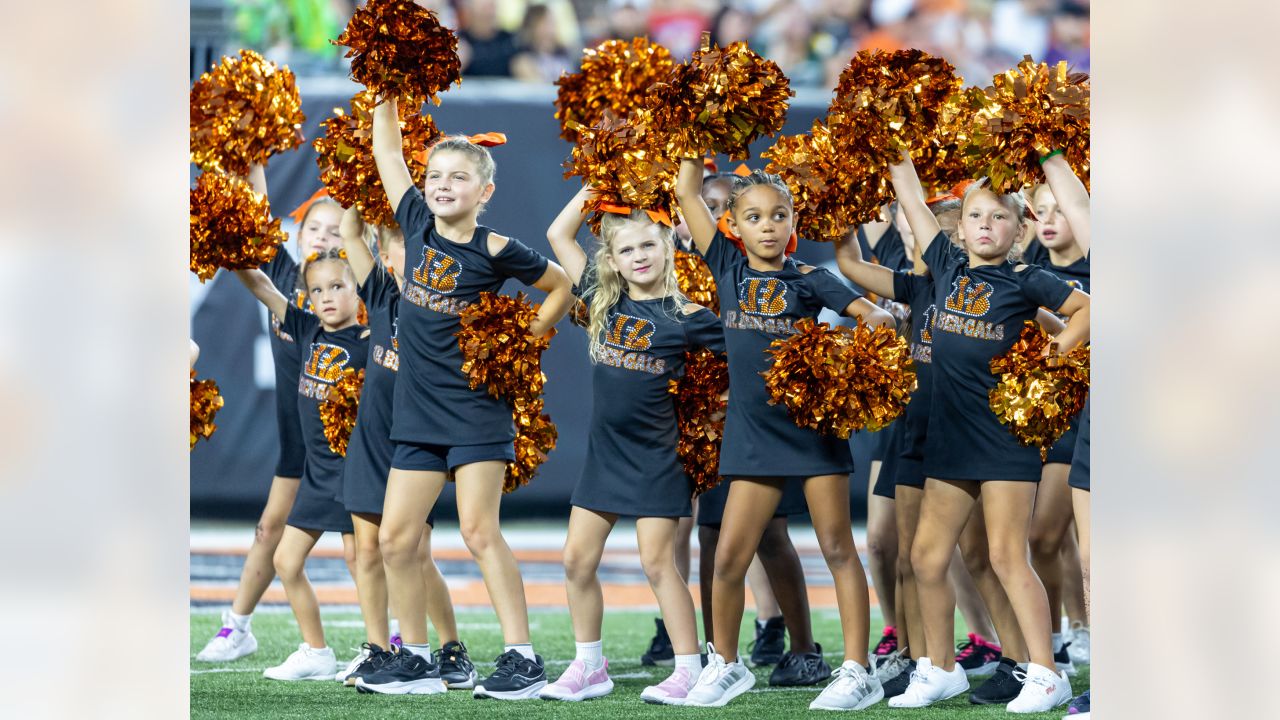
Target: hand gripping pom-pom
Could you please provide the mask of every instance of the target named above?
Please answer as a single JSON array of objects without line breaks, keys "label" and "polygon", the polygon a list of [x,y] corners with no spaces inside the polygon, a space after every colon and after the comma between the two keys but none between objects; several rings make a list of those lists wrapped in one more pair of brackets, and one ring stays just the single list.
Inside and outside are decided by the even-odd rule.
[{"label": "hand gripping pom-pom", "polygon": [[988,176],[993,192],[1010,192],[1041,181],[1040,158],[1055,150],[1061,150],[1077,175],[1088,187],[1090,89],[1088,75],[1081,73],[1070,73],[1065,60],[1052,66],[1043,63],[1034,63],[1028,55],[1014,68],[994,77],[992,86],[986,88],[983,94],[965,95],[965,101],[973,116],[971,130],[976,174]]},{"label": "hand gripping pom-pom", "polygon": [[208,439],[218,427],[213,423],[216,413],[224,406],[224,400],[215,381],[211,379],[196,380],[195,372],[191,370],[190,385],[190,402],[191,406],[190,449],[194,449],[198,439],[203,438]]},{"label": "hand gripping pom-pom", "polygon": [[397,96],[403,100],[414,99],[418,104],[427,99],[439,104],[438,94],[454,83],[461,84],[461,65],[457,52],[458,42],[454,32],[442,25],[434,12],[410,0],[370,0],[357,10],[334,44],[349,47],[345,57],[351,58],[351,77],[368,89],[373,96]]},{"label": "hand gripping pom-pom", "polygon": [[689,61],[675,67],[667,82],[655,84],[650,88],[648,108],[653,112],[656,124],[666,135],[667,154],[675,158],[701,157],[710,152],[727,154],[732,161],[749,158],[749,145],[759,137],[776,135],[784,125],[789,99],[793,94],[788,79],[777,64],[758,55],[743,42],[735,42],[725,48],[711,47],[708,34],[704,33],[702,46]]},{"label": "hand gripping pom-pom", "polygon": [[767,350],[775,358],[769,370],[763,372],[771,404],[784,404],[798,426],[812,428],[820,433],[847,439],[854,429],[880,430],[901,414],[916,387],[916,376],[908,345],[892,328],[870,327],[859,319],[856,327],[834,327],[805,318],[795,323],[798,332],[785,340],[775,340]]},{"label": "hand gripping pom-pom", "polygon": [[365,377],[364,369],[345,368],[339,379],[330,386],[325,399],[318,407],[325,437],[331,450],[338,455],[345,456],[350,436],[355,425],[360,396]]},{"label": "hand gripping pom-pom", "polygon": [[[321,122],[325,134],[313,142],[321,179],[331,197],[345,207],[356,207],[367,223],[391,227],[397,224],[374,160],[372,149],[372,112],[377,103],[371,92],[362,91],[351,98],[349,114],[335,108],[335,116]],[[426,175],[426,162],[424,150],[440,138],[441,134],[430,116],[420,112],[414,103],[398,104],[403,156],[415,186],[420,186]]]},{"label": "hand gripping pom-pom", "polygon": [[585,51],[579,72],[563,75],[554,83],[558,86],[555,117],[560,121],[561,137],[571,142],[578,143],[578,126],[590,127],[596,125],[608,114],[623,118],[646,102],[650,86],[666,79],[675,66],[668,49],[642,38],[634,38],[630,41],[606,40],[596,47]]},{"label": "hand gripping pom-pom", "polygon": [[1083,408],[1089,390],[1089,347],[1082,344],[1063,356],[1051,349],[1046,357],[1045,351],[1054,340],[1033,321],[1028,321],[1019,338],[1008,352],[992,359],[989,369],[1001,379],[989,394],[990,407],[1002,424],[1006,424],[1022,446],[1039,447],[1043,460],[1049,448],[1070,428],[1071,422]]},{"label": "hand gripping pom-pom", "polygon": [[200,175],[190,193],[190,268],[203,282],[213,277],[218,268],[233,269],[253,269],[272,259],[286,238],[278,219],[271,219],[268,201],[254,192],[247,182],[215,171],[207,171]]},{"label": "hand gripping pom-pom", "polygon": [[693,494],[698,495],[715,487],[721,480],[718,470],[726,404],[722,396],[729,386],[727,361],[721,356],[705,348],[686,354],[685,374],[680,378],[669,381],[669,391],[674,397],[679,434],[677,451],[686,472],[693,482]]},{"label": "hand gripping pom-pom", "polygon": [[201,76],[192,87],[190,94],[190,159],[204,170],[215,169],[238,175],[246,175],[253,164],[265,164],[272,155],[295,148],[304,141],[301,127],[305,120],[294,75],[288,68],[279,68],[252,50],[241,50],[238,58],[225,57],[212,69]]}]

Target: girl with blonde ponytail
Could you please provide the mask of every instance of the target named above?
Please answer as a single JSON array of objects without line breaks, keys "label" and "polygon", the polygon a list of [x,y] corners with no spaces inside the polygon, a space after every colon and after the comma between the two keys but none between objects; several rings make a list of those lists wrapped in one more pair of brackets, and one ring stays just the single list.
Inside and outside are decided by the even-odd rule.
[{"label": "girl with blonde ponytail", "polygon": [[674,646],[675,664],[672,676],[640,693],[645,702],[680,705],[701,671],[692,597],[674,562],[673,550],[679,517],[690,515],[692,486],[676,453],[678,434],[674,402],[667,388],[670,380],[683,375],[686,351],[702,347],[724,353],[723,334],[717,316],[679,293],[673,261],[674,232],[639,210],[623,215],[609,213],[603,218],[598,249],[591,259],[576,240],[592,190],[584,187],[563,209],[548,230],[548,241],[588,310],[587,328],[592,366],[593,407],[585,468],[571,498],[572,507],[564,552],[567,592],[577,649],[575,659],[557,681],[541,690],[544,699],[579,701],[612,693],[601,637],[603,598],[597,572],[607,537],[619,517],[636,517],[637,539],[643,565]]}]

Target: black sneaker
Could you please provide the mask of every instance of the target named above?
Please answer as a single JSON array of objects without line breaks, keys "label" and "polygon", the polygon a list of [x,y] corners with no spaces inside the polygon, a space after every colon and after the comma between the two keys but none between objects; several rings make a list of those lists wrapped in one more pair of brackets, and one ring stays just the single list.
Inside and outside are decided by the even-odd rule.
[{"label": "black sneaker", "polygon": [[514,700],[537,698],[540,690],[547,685],[544,664],[541,656],[536,656],[536,660],[529,660],[517,651],[511,650],[498,657],[495,661],[497,667],[493,674],[475,684],[472,697]]},{"label": "black sneaker", "polygon": [[640,663],[644,666],[674,666],[674,652],[669,635],[661,618],[655,618],[656,632],[650,643],[649,649],[642,655]]},{"label": "black sneaker", "polygon": [[820,684],[830,679],[832,669],[823,658],[820,644],[815,644],[816,652],[806,653],[785,652],[770,676],[769,683],[772,686],[807,686]]},{"label": "black sneaker", "polygon": [[785,625],[782,615],[769,619],[762,623],[758,618],[755,622],[756,633],[754,641],[751,645],[750,663],[755,667],[767,666],[779,663],[785,652]]},{"label": "black sneaker", "polygon": [[882,683],[885,699],[898,696],[904,693],[910,683],[910,679],[916,668],[916,664],[915,660],[911,660],[905,669],[888,680]]},{"label": "black sneaker", "polygon": [[1075,676],[1077,671],[1068,651],[1071,642],[1065,642],[1054,654],[1054,659],[1057,670],[1066,672],[1068,676]]},{"label": "black sneaker", "polygon": [[440,676],[448,689],[473,689],[477,678],[477,673],[464,645],[458,641],[451,641],[433,654],[433,659],[440,669]]},{"label": "black sneaker", "polygon": [[1000,657],[995,672],[987,681],[969,694],[969,703],[981,705],[1007,704],[1019,695],[1024,683],[1014,675],[1018,668],[1017,663],[1010,658]]},{"label": "black sneaker", "polygon": [[958,645],[956,649],[956,661],[965,671],[967,676],[972,677],[994,673],[1001,657],[1000,648],[988,642],[980,636],[969,632],[967,641]]},{"label": "black sneaker", "polygon": [[385,666],[394,656],[393,651],[385,650],[376,644],[364,643],[361,648],[369,650],[369,654],[343,681],[344,686],[355,686],[358,678],[369,675]]},{"label": "black sneaker", "polygon": [[355,685],[358,692],[399,695],[444,693],[446,689],[439,672],[439,667],[426,658],[404,649],[400,648],[378,669],[357,679]]}]

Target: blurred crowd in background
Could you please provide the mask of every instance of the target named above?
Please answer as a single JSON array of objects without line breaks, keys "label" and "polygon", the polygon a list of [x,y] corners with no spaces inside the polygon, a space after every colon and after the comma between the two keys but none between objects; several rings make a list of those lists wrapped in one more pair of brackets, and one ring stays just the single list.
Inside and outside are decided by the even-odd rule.
[{"label": "blurred crowd in background", "polygon": [[[577,69],[582,50],[605,40],[644,37],[663,45],[682,60],[696,49],[705,30],[720,45],[743,40],[758,52],[778,63],[796,87],[831,88],[850,57],[860,49],[918,48],[949,59],[971,83],[982,84],[995,73],[1011,67],[1027,53],[1040,62],[1066,60],[1076,71],[1089,71],[1089,0],[416,0],[437,12],[445,25],[457,30],[464,77],[500,77],[545,84]],[[219,0],[227,5],[232,46],[252,48],[302,74],[346,73],[341,48],[332,44],[359,3],[352,0]]]}]

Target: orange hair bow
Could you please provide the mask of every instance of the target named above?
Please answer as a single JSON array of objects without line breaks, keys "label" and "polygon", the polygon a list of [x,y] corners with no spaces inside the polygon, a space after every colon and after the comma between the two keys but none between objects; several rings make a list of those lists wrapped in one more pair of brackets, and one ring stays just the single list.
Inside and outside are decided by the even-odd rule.
[{"label": "orange hair bow", "polygon": [[[507,138],[505,134],[497,132],[485,132],[467,136],[467,138],[472,144],[484,147],[493,147],[505,144],[507,143]],[[431,150],[434,145],[418,151],[414,153],[413,159],[418,162],[424,164],[428,161]]]},{"label": "orange hair bow", "polygon": [[301,224],[311,206],[320,200],[329,196],[326,188],[322,187],[309,198],[300,205],[288,215],[295,223]]},{"label": "orange hair bow", "polygon": [[[729,211],[725,211],[720,218],[716,226],[734,246],[745,255],[746,253],[743,241],[731,231],[728,223]],[[788,257],[792,255],[798,248],[798,236],[794,229],[788,239],[787,244],[784,250],[784,255]]]},{"label": "orange hair bow", "polygon": [[744,177],[750,175],[752,171],[746,164],[741,164],[732,172],[736,175]]},{"label": "orange hair bow", "polygon": [[[652,221],[670,227],[674,227],[672,220],[669,214],[666,210],[660,209],[655,210],[647,209],[644,211]],[[600,202],[597,207],[601,211],[613,214],[625,215],[629,215],[633,212],[633,208],[623,205],[604,202]]]},{"label": "orange hair bow", "polygon": [[703,160],[704,169],[712,173],[717,173],[718,169],[717,165],[713,157],[705,157]]}]

